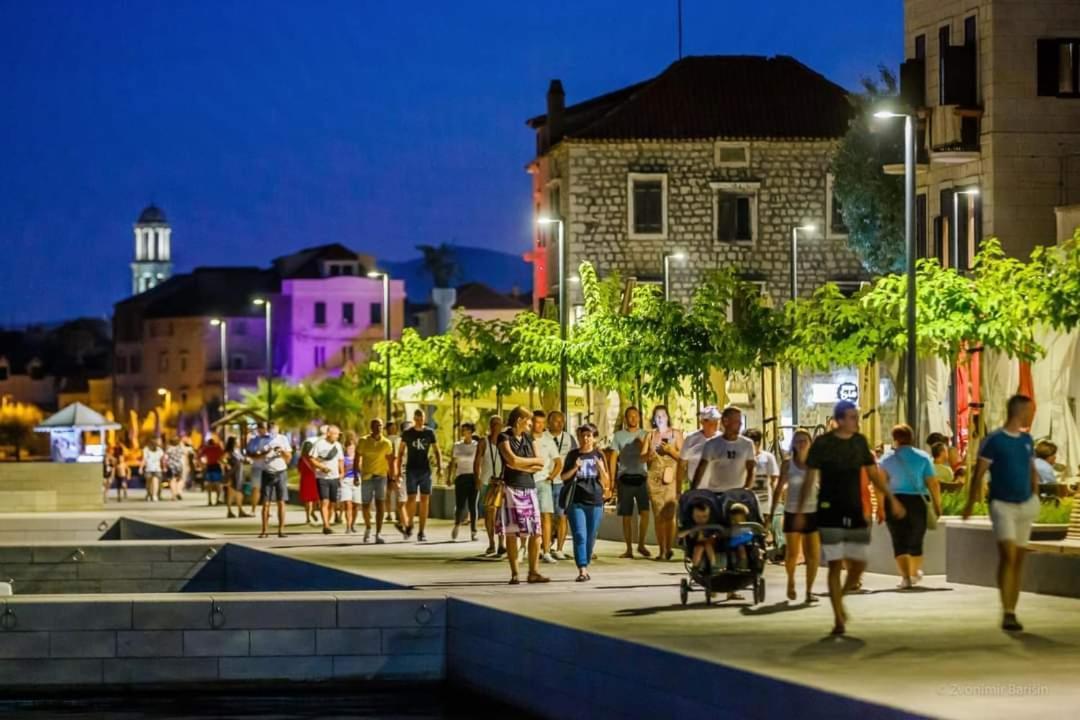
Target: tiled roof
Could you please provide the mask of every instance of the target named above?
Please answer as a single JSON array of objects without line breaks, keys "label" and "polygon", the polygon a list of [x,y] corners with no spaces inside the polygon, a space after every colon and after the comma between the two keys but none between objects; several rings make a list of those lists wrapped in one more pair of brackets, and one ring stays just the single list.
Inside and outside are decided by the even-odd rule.
[{"label": "tiled roof", "polygon": [[262,315],[264,310],[251,302],[256,296],[278,291],[279,282],[275,274],[271,271],[253,267],[198,267],[193,272],[174,276],[150,290],[127,299],[117,305],[142,305],[144,318],[195,317],[220,315],[230,317]]},{"label": "tiled roof", "polygon": [[273,259],[274,270],[284,279],[309,279],[323,277],[321,262],[331,260],[358,260],[362,266],[360,274],[365,275],[369,269],[368,264],[369,256],[360,255],[339,243],[333,243],[304,249],[296,253]]},{"label": "tiled roof", "polygon": [[457,288],[457,298],[454,307],[472,310],[517,309],[524,310],[530,308],[529,304],[517,296],[503,294],[496,291],[484,284],[475,282],[462,285]]},{"label": "tiled roof", "polygon": [[[562,138],[589,140],[748,138],[838,138],[846,132],[851,111],[845,90],[792,57],[782,56],[691,56],[676,62],[651,80],[565,108]],[[545,115],[531,119],[528,124],[537,129],[546,123]]]}]

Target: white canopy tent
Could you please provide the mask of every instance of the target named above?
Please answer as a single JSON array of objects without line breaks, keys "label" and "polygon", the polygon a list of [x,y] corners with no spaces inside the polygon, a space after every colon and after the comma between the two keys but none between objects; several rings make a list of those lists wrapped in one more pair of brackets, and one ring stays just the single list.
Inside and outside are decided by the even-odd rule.
[{"label": "white canopy tent", "polygon": [[50,434],[50,450],[53,461],[60,462],[100,462],[104,453],[104,442],[93,446],[87,446],[84,442],[83,434],[89,432],[103,433],[107,431],[120,429],[121,425],[106,418],[78,401],[67,406],[45,420],[35,428],[35,432],[46,432]]}]

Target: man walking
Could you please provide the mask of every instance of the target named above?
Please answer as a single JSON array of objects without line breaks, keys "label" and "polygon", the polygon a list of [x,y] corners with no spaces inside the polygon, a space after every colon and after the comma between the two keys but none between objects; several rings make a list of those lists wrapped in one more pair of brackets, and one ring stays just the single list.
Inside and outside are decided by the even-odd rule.
[{"label": "man walking", "polygon": [[288,499],[287,472],[288,464],[292,454],[291,444],[286,436],[278,433],[277,426],[271,423],[268,427],[268,440],[257,454],[263,463],[261,477],[262,524],[260,538],[267,537],[271,502],[277,505],[278,537],[284,537],[285,515],[285,505]]},{"label": "man walking", "polygon": [[1036,407],[1030,397],[1017,394],[1008,400],[1006,424],[987,436],[982,445],[962,516],[966,520],[971,516],[974,504],[981,498],[985,475],[989,472],[991,480],[989,488],[990,517],[999,552],[998,582],[1003,612],[1002,629],[1008,632],[1021,632],[1023,628],[1016,615],[1024,559],[1032,525],[1039,512],[1038,488],[1039,478],[1033,459],[1034,441],[1026,429],[1031,427]]},{"label": "man walking", "polygon": [[[565,416],[557,410],[548,414],[548,432],[559,454],[559,458],[562,464],[562,468],[566,469],[566,459],[570,451],[579,448],[576,438],[565,429]],[[554,532],[556,539],[555,549],[551,554],[556,560],[562,560],[567,558],[563,550],[568,534],[568,522],[565,510],[559,504],[558,499],[561,493],[562,483],[561,474],[555,476],[552,486],[552,492],[555,503],[553,520],[555,525]],[[549,552],[551,547],[547,547],[544,552]]]},{"label": "man walking", "polygon": [[721,416],[720,410],[713,405],[702,407],[699,413],[699,419],[700,429],[686,436],[680,454],[683,477],[680,481],[680,491],[684,486],[684,482],[693,482],[706,442],[718,435]]},{"label": "man walking", "polygon": [[553,520],[558,498],[554,493],[554,486],[562,471],[562,459],[553,438],[546,430],[547,417],[545,411],[537,409],[533,414],[531,434],[537,458],[543,460],[544,464],[541,470],[534,475],[541,521],[541,562],[554,564],[558,561],[550,553],[553,531]]},{"label": "man walking", "polygon": [[264,451],[271,439],[267,424],[263,422],[258,422],[253,435],[249,440],[245,448],[245,454],[251,463],[250,478],[250,484],[252,489],[251,498],[251,513],[254,515],[261,500],[261,493],[262,475],[265,468]]},{"label": "man walking", "polygon": [[[882,478],[867,439],[859,433],[859,410],[851,401],[839,401],[834,408],[835,429],[817,438],[811,446],[807,459],[808,472],[801,491],[798,507],[804,507],[813,487],[818,487],[817,523],[820,531],[823,558],[828,563],[828,586],[834,617],[833,635],[843,635],[846,629],[847,616],[842,597],[858,587],[867,563],[870,532],[862,497],[862,474],[863,470],[892,508],[893,516],[898,519],[905,517],[905,508],[892,494],[887,483]],[[794,521],[797,532],[807,523],[805,513],[798,513]],[[840,579],[846,564],[847,578]]]},{"label": "man walking", "polygon": [[383,427],[381,419],[373,419],[370,424],[370,433],[358,441],[354,466],[360,487],[360,500],[365,528],[363,542],[369,543],[371,535],[371,507],[373,500],[375,505],[375,544],[384,544],[381,534],[384,518],[384,512],[387,495],[388,480],[394,461],[394,447],[390,440],[382,434]]},{"label": "man walking", "polygon": [[[402,441],[398,453],[398,467],[404,462],[406,492],[408,497],[404,515],[405,524],[402,531],[406,539],[411,537],[413,530],[413,520],[417,514],[417,508],[419,504],[419,518],[417,539],[420,543],[426,540],[425,530],[429,510],[433,481],[429,453],[434,447],[435,463],[440,478],[442,471],[442,460],[434,432],[426,426],[426,414],[421,408],[414,412],[413,425],[402,433]],[[401,515],[401,508],[399,503],[399,515]]]},{"label": "man walking", "polygon": [[319,437],[309,450],[309,458],[315,470],[320,503],[320,510],[323,526],[322,533],[329,536],[333,531],[330,526],[332,514],[339,500],[341,478],[344,473],[344,450],[338,440],[341,430],[335,425],[329,425],[324,436]]},{"label": "man walking", "polygon": [[702,447],[700,458],[690,487],[694,489],[701,487],[717,492],[739,488],[752,488],[756,467],[754,446],[752,441],[740,434],[742,423],[742,413],[737,407],[728,406],[720,414],[720,423],[724,431],[707,440]]},{"label": "man walking", "polygon": [[622,520],[623,537],[626,549],[620,558],[633,558],[632,536],[633,532],[633,518],[636,505],[638,517],[638,532],[637,551],[643,557],[650,557],[652,553],[644,546],[648,528],[650,511],[647,483],[647,470],[641,447],[647,433],[641,428],[640,410],[631,405],[624,413],[623,428],[613,434],[612,447],[615,453],[609,473],[616,478],[617,496],[617,514]]}]

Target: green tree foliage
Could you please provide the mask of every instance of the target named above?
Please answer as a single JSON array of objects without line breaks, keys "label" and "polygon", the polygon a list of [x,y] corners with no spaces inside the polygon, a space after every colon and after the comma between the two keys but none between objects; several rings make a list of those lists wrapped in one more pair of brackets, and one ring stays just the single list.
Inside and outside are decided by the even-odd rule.
[{"label": "green tree foliage", "polygon": [[506,336],[511,354],[510,380],[514,387],[520,389],[536,388],[548,391],[559,386],[563,347],[558,322],[544,318],[530,312],[524,312],[517,315],[507,329]]},{"label": "green tree foliage", "polygon": [[1038,303],[1042,310],[1042,319],[1058,330],[1069,330],[1080,326],[1080,227],[1070,240],[1059,246],[1039,246],[1032,254],[1030,274],[1032,284],[1038,297]]},{"label": "green tree foliage", "polygon": [[34,434],[34,429],[43,419],[41,411],[34,405],[14,402],[16,403],[4,403],[0,408],[0,445],[13,446],[16,461],[21,460],[21,448],[30,442]]},{"label": "green tree foliage", "polygon": [[903,161],[903,123],[899,120],[878,120],[872,117],[874,107],[886,101],[896,101],[897,87],[895,76],[882,66],[879,80],[863,78],[863,94],[851,97],[854,111],[848,131],[842,140],[832,163],[835,192],[848,233],[848,244],[872,273],[900,272],[904,258],[904,193],[902,176],[885,175],[882,171],[883,165]]},{"label": "green tree foliage", "polygon": [[779,355],[785,363],[814,370],[826,370],[839,365],[860,366],[877,357],[888,334],[868,311],[862,300],[865,291],[853,297],[845,297],[835,284],[827,283],[815,291],[811,297],[787,303],[785,308],[786,322],[789,332],[788,341]]},{"label": "green tree foliage", "polygon": [[434,287],[441,288],[449,288],[460,274],[460,268],[458,262],[455,247],[442,242],[439,246],[425,245],[418,245],[417,249],[422,253],[424,268],[432,278]]}]

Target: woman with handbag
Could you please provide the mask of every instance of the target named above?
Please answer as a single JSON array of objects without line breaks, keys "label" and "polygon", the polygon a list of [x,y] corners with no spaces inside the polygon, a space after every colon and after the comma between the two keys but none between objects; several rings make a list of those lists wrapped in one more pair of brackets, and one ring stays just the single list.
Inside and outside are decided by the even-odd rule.
[{"label": "woman with handbag", "polygon": [[604,456],[595,446],[597,427],[587,423],[577,427],[578,447],[568,453],[561,476],[563,483],[558,502],[565,510],[571,527],[574,556],[578,571],[577,583],[592,579],[588,571],[601,521],[605,496],[610,493],[611,484]]},{"label": "woman with handbag", "polygon": [[941,511],[940,488],[932,460],[928,454],[913,447],[914,435],[910,426],[902,424],[892,428],[894,451],[880,461],[880,467],[892,493],[907,512],[898,519],[893,512],[890,504],[886,504],[886,523],[892,538],[895,559],[901,578],[899,589],[908,589],[919,582],[922,576],[923,541],[928,527],[934,527]]},{"label": "woman with handbag", "polygon": [[659,551],[656,559],[662,561],[671,560],[674,555],[673,549],[677,532],[676,514],[678,495],[678,490],[675,483],[683,440],[683,432],[671,427],[668,409],[663,405],[656,405],[652,412],[651,419],[652,430],[642,448],[643,457],[647,464],[647,486]]},{"label": "woman with handbag", "polygon": [[528,570],[527,583],[547,583],[549,579],[539,573],[539,558],[541,530],[539,504],[535,485],[534,474],[542,470],[545,461],[537,457],[529,430],[534,413],[518,405],[511,411],[507,424],[507,428],[498,438],[498,448],[504,464],[503,476],[502,502],[496,513],[496,532],[504,537],[511,574],[510,585],[519,585],[518,560],[519,541],[527,542]]},{"label": "woman with handbag", "polygon": [[474,459],[474,473],[478,495],[485,522],[485,530],[490,544],[484,553],[484,557],[499,556],[505,553],[503,538],[499,536],[497,550],[495,538],[495,516],[502,499],[501,480],[503,469],[503,461],[497,446],[503,426],[502,418],[498,415],[492,415],[489,421],[489,431],[486,437],[481,438],[477,444]]}]

